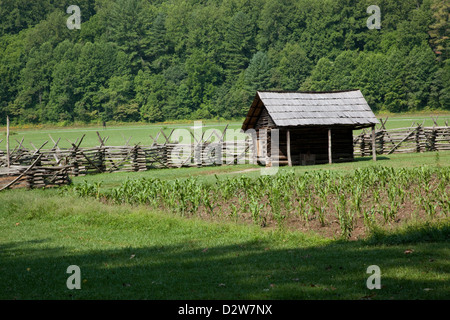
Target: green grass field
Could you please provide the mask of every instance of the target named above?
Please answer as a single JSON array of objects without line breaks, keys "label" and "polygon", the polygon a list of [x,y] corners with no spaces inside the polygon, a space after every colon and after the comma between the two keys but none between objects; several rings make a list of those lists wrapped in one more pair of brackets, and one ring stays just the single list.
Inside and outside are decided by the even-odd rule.
[{"label": "green grass field", "polygon": [[[140,124],[121,124],[107,125],[105,130],[101,124],[97,125],[64,127],[46,126],[42,126],[32,127],[28,126],[14,127],[11,130],[12,134],[10,140],[11,148],[17,146],[20,141],[24,138],[24,147],[34,149],[30,143],[37,147],[39,147],[48,140],[47,148],[53,147],[52,137],[56,142],[60,137],[59,147],[64,148],[72,147],[68,141],[74,142],[85,134],[81,147],[91,147],[99,145],[99,140],[97,134],[98,131],[102,137],[109,137],[106,144],[114,146],[124,145],[128,141],[131,145],[135,144],[148,145],[153,142],[150,135],[154,138],[162,128],[167,136],[172,130],[181,129],[192,129],[194,126],[194,121],[188,121],[180,123]],[[386,124],[386,129],[403,128],[409,127],[414,123],[423,124],[425,126],[433,126],[434,123],[431,117],[437,118],[438,125],[444,125],[446,121],[450,122],[450,113],[441,112],[437,114],[402,114],[398,115],[388,114],[377,115],[383,119],[389,118]],[[222,122],[207,120],[202,122],[205,130],[216,129],[221,132],[224,130],[227,124],[229,129],[238,132],[242,125],[242,121],[220,121]],[[6,127],[0,128],[0,140],[4,139],[0,144],[0,149],[6,149],[6,144],[5,137]],[[165,141],[162,134],[158,140],[161,143]],[[355,130],[355,134],[359,133]]]},{"label": "green grass field", "polygon": [[[368,296],[374,299],[448,299],[449,289],[448,257],[450,253],[448,242],[448,225],[433,225],[414,227],[373,240],[350,242],[332,241],[301,233],[263,230],[256,227],[225,223],[204,222],[197,219],[185,219],[159,212],[149,212],[146,208],[125,206],[112,207],[90,200],[82,200],[68,197],[62,198],[53,191],[27,191],[21,190],[1,194],[1,268],[0,299],[360,299]],[[373,291],[366,288],[367,268],[371,265],[378,265],[382,273],[382,289]],[[82,278],[81,290],[68,291],[66,268],[71,265],[79,265]]]},{"label": "green grass field", "polygon": [[[0,194],[0,299],[244,299],[448,299],[450,295],[450,278],[448,257],[450,253],[448,220],[426,223],[414,222],[393,231],[379,230],[366,238],[354,241],[333,240],[310,233],[269,228],[221,220],[207,221],[194,217],[188,218],[142,206],[111,205],[89,198],[81,198],[56,190],[8,190]],[[118,173],[74,178],[75,186],[86,180],[90,182],[103,182],[102,189],[117,186],[127,178],[153,177],[171,180],[177,178],[196,176],[203,182],[213,181],[215,174],[222,176],[238,175],[259,176],[259,171],[241,172],[259,167],[246,165],[227,167],[164,169],[138,173]],[[435,153],[396,155],[381,158],[377,165],[397,167],[434,166],[449,166],[450,152],[440,152],[437,158]],[[279,168],[299,172],[324,169],[344,172],[375,164],[367,158],[360,158],[357,162],[309,167]],[[381,290],[370,290],[366,287],[367,267],[377,264],[381,270]],[[70,290],[66,287],[67,269],[72,264],[81,268],[81,290]]]},{"label": "green grass field", "polygon": [[[53,127],[41,128],[13,128],[10,141],[12,149],[23,139],[25,148],[33,148],[30,142],[39,147],[48,140],[47,149],[53,146],[52,138],[56,142],[60,137],[61,139],[58,145],[61,148],[67,148],[71,147],[70,142],[74,142],[85,134],[81,147],[91,147],[100,145],[97,133],[98,131],[102,138],[108,137],[106,144],[113,146],[119,146],[124,145],[128,142],[131,145],[136,144],[149,145],[153,144],[153,140],[150,136],[156,139],[158,133],[162,128],[168,137],[172,130],[182,129],[193,130],[195,122],[187,122],[182,124],[136,124],[108,125],[105,130],[102,125],[96,126],[57,128]],[[228,129],[239,131],[242,123],[236,122],[207,122],[203,122],[203,131],[209,135],[212,132],[206,132],[211,129],[215,129],[219,132],[222,132],[228,124]],[[6,142],[4,138],[6,129],[2,128],[0,141],[3,137],[4,141],[0,145],[0,149],[5,149]],[[163,143],[165,140],[163,135],[159,135],[158,142]]]}]

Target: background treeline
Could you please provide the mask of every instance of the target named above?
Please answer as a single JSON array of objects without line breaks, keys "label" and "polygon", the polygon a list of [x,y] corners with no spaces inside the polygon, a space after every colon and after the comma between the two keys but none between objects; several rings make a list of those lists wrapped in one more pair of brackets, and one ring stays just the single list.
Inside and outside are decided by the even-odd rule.
[{"label": "background treeline", "polygon": [[[340,90],[360,88],[373,109],[397,112],[430,109],[450,109],[449,0],[376,0],[382,14],[381,30],[368,30],[366,22],[370,14],[365,11],[375,1],[333,0],[74,0],[67,1],[36,0],[0,0],[0,123],[4,123],[7,113],[15,123],[71,122],[76,121],[158,121],[179,119],[234,118],[245,116],[256,90]],[[70,30],[65,26],[69,15],[65,11],[70,4],[81,7],[82,21],[81,30]]]}]

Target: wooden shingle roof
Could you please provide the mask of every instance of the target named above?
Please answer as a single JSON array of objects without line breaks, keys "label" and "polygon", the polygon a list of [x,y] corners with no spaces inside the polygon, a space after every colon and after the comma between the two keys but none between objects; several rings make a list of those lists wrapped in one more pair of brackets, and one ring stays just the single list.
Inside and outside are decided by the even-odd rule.
[{"label": "wooden shingle roof", "polygon": [[329,126],[342,125],[351,126],[357,129],[371,126],[379,122],[359,89],[349,91],[323,92],[296,92],[274,91],[258,91],[242,127],[243,130],[252,129],[255,125],[263,108],[266,108],[270,116],[277,127],[314,126]]}]

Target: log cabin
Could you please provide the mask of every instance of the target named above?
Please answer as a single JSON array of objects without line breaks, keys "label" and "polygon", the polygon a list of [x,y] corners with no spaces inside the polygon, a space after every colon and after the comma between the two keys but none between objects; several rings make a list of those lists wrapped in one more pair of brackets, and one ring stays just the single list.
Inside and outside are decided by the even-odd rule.
[{"label": "log cabin", "polygon": [[[270,166],[283,165],[308,165],[354,161],[353,130],[372,128],[372,136],[375,140],[375,126],[379,122],[359,89],[346,91],[320,92],[264,91],[258,91],[242,126],[243,131],[252,135],[257,162],[262,165]],[[372,151],[373,160],[376,160],[376,152],[373,146]]]}]

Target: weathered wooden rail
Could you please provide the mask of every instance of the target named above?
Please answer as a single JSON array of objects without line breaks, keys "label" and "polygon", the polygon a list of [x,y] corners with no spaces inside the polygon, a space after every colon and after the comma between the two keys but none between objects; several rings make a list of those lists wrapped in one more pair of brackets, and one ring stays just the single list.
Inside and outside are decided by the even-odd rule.
[{"label": "weathered wooden rail", "polygon": [[[424,127],[423,124],[413,124],[408,128],[402,128],[386,130],[385,126],[387,120],[381,120],[380,128],[376,130],[375,146],[377,154],[382,155],[387,155],[395,153],[411,153],[433,151],[439,151],[450,150],[450,127],[446,121],[445,126],[438,126],[434,118],[435,126],[429,127]],[[354,137],[354,151],[361,156],[369,156],[372,152],[372,139],[371,132],[363,132]]]},{"label": "weathered wooden rail", "polygon": [[36,166],[39,159],[38,157],[29,167],[21,166],[12,166],[8,168],[6,167],[0,168],[0,191],[14,187],[43,188],[54,187],[69,184],[70,182],[69,172],[70,168],[69,166],[57,167],[46,167]]},{"label": "weathered wooden rail", "polygon": [[[80,176],[97,173],[130,172],[144,171],[154,168],[168,168],[214,166],[240,164],[257,164],[257,155],[254,143],[250,134],[242,136],[245,138],[229,140],[226,136],[227,127],[224,131],[214,130],[207,136],[203,133],[198,137],[190,130],[191,143],[179,143],[178,138],[173,135],[174,131],[167,135],[162,129],[155,138],[150,135],[151,143],[147,145],[138,144],[129,145],[129,139],[124,146],[107,146],[108,137],[103,137],[97,132],[99,145],[95,147],[82,147],[84,135],[74,142],[67,140],[70,144],[71,148],[59,148],[60,139],[55,141],[50,135],[48,141],[39,146],[29,143],[32,148],[27,148],[23,139],[17,142],[17,146],[10,152],[10,168],[6,168],[8,163],[6,152],[0,149],[0,190],[19,184],[31,188],[37,188],[67,184],[70,180],[69,176]],[[376,131],[375,145],[377,153],[381,155],[386,154],[450,150],[450,128],[447,123],[443,126],[425,127],[419,124],[406,128],[386,130],[386,120],[381,120],[381,125]],[[354,155],[367,156],[372,155],[372,139],[371,132],[364,132],[354,136]],[[306,157],[301,163],[306,165],[311,164]]]},{"label": "weathered wooden rail", "polygon": [[[113,146],[106,145],[107,137],[102,138],[98,132],[99,145],[95,147],[82,147],[84,136],[74,142],[68,140],[72,148],[62,148],[58,146],[60,139],[56,141],[50,136],[53,146],[49,149],[44,148],[49,145],[47,141],[40,146],[36,146],[31,143],[32,148],[25,147],[24,141],[17,141],[17,146],[10,152],[10,162],[12,166],[25,168],[36,162],[34,166],[52,168],[67,167],[70,175],[77,176],[96,173],[113,172],[129,172],[144,171],[154,168],[166,168],[200,166],[206,166],[253,163],[253,144],[250,136],[246,136],[244,140],[225,141],[225,135],[226,129],[222,132],[215,130],[207,137],[203,134],[196,138],[192,132],[193,143],[179,143],[172,135],[173,131],[167,136],[162,129],[155,138],[151,137],[152,143],[148,145],[137,144],[133,145]],[[5,167],[7,163],[6,154],[0,150],[0,167]],[[164,143],[158,142],[158,137],[164,137]],[[215,135],[215,139],[210,138]]]}]

